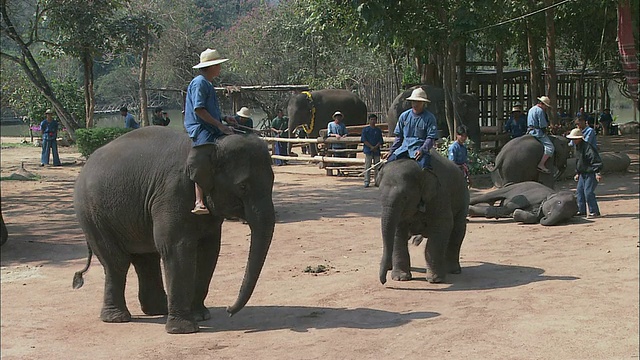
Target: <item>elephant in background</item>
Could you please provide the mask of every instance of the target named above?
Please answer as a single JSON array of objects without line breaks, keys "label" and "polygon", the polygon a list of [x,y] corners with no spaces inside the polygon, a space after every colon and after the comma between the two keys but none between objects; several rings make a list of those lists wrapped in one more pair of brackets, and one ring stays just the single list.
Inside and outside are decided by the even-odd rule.
[{"label": "elephant in background", "polygon": [[568,141],[564,136],[548,135],[555,147],[554,155],[547,162],[547,166],[552,173],[546,174],[537,170],[537,165],[543,154],[543,145],[531,135],[525,135],[508,141],[502,148],[498,154],[495,161],[495,165],[487,167],[491,174],[492,181],[496,187],[502,187],[512,183],[516,183],[528,181],[536,181],[552,189],[555,181],[560,176],[567,166],[567,160],[569,156],[569,148]]},{"label": "elephant in background", "polygon": [[[556,192],[552,189],[535,181],[529,181],[512,184],[484,194],[472,197],[470,201],[469,216],[484,216],[488,218],[497,218],[512,217],[517,221],[527,224],[539,223],[546,226],[558,225],[572,218],[578,211],[576,199],[574,192],[568,191]],[[497,206],[493,206],[496,202],[500,202]]]},{"label": "elephant in background", "polygon": [[[342,121],[346,126],[367,124],[367,106],[356,94],[350,91],[338,89],[326,89],[297,94],[290,98],[287,109],[289,120],[288,127],[290,135],[297,126],[305,125],[309,131],[307,134],[309,138],[317,138],[319,135],[319,130],[327,127],[327,124],[333,120],[332,116],[336,111],[340,111],[344,115]],[[317,149],[313,146],[311,150],[312,155],[317,154]]]},{"label": "elephant in background", "polygon": [[[601,173],[627,172],[630,165],[630,158],[626,153],[618,152],[603,152],[599,154],[603,164]],[[576,158],[569,158],[567,162],[567,166],[561,177],[563,179],[572,179],[576,173]]]},{"label": "elephant in background", "polygon": [[[475,150],[480,149],[481,143],[481,134],[479,120],[479,103],[477,97],[472,94],[459,94],[457,104],[458,107],[456,112],[463,124],[467,126],[469,139],[473,141]],[[419,85],[427,94],[430,101],[425,108],[433,113],[437,120],[438,129],[442,131],[443,136],[449,135],[445,112],[445,98],[444,89],[430,85]],[[402,112],[411,108],[411,103],[405,100],[418,85],[404,91],[395,98],[387,113],[386,117],[390,135],[392,135],[399,117]]]},{"label": "elephant in background", "polygon": [[[236,302],[226,310],[231,315],[243,308],[252,294],[263,266],[272,239],[275,222],[275,213],[272,200],[273,174],[267,145],[255,135],[231,135],[220,138],[215,144],[205,144],[192,148],[192,142],[183,132],[168,128],[153,126],[129,132],[95,151],[87,161],[76,181],[74,193],[74,207],[89,247],[88,265],[74,276],[74,289],[83,286],[82,274],[88,270],[93,250],[103,266],[105,273],[105,289],[101,319],[106,322],[127,322],[132,318],[125,302],[125,280],[129,268],[132,263],[139,278],[139,300],[144,313],[150,315],[168,314],[166,328],[167,333],[190,333],[198,331],[197,321],[209,319],[210,315],[204,303],[220,251],[222,224],[225,218],[241,218],[247,222],[251,230],[250,248],[245,273]],[[210,214],[197,215],[190,213],[195,201],[194,180],[203,189]],[[165,295],[159,260],[163,262],[167,291]]]},{"label": "elephant in background", "polygon": [[378,279],[383,285],[386,281],[387,271],[392,270],[391,276],[393,280],[402,281],[411,279],[408,239],[413,235],[420,235],[428,239],[425,251],[425,258],[427,266],[427,280],[432,283],[444,282],[446,273],[460,273],[461,269],[459,260],[461,247],[466,231],[466,219],[469,203],[469,194],[463,174],[454,163],[444,158],[432,149],[431,153],[433,170],[422,170],[414,159],[401,159],[389,162],[382,167],[377,176],[376,183],[380,188],[382,208],[381,225],[383,241],[383,252]]}]

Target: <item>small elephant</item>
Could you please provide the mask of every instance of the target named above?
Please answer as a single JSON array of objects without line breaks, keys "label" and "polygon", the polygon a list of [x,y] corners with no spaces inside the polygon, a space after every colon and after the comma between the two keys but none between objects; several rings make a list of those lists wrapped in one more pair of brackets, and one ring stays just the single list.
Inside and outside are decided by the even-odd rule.
[{"label": "small elephant", "polygon": [[[512,217],[517,221],[527,224],[539,223],[546,226],[558,225],[572,218],[578,211],[575,193],[568,191],[562,191],[556,192],[552,189],[542,184],[531,181],[512,184],[484,194],[472,197],[470,201],[469,216],[483,216],[490,218]],[[493,206],[498,201],[499,205]]]},{"label": "small elephant", "polygon": [[431,159],[433,170],[422,170],[414,159],[401,159],[387,163],[379,172],[376,183],[380,186],[382,209],[381,225],[383,241],[383,253],[380,266],[379,279],[383,285],[386,281],[387,271],[392,270],[392,280],[402,281],[411,279],[408,241],[411,235],[421,235],[428,239],[425,252],[425,258],[427,266],[427,280],[432,283],[444,282],[446,273],[461,273],[459,260],[460,250],[466,231],[466,219],[469,201],[469,194],[463,174],[455,164],[432,150]]},{"label": "small elephant", "polygon": [[487,167],[491,174],[492,181],[496,187],[502,187],[514,183],[518,183],[528,181],[536,181],[542,183],[548,187],[553,188],[555,180],[560,177],[567,165],[567,160],[569,156],[569,149],[568,140],[562,136],[548,135],[555,148],[554,154],[547,162],[547,166],[552,173],[546,174],[537,170],[537,165],[543,155],[543,145],[531,135],[525,135],[508,141],[497,155],[494,166]]},{"label": "small elephant", "polygon": [[[104,267],[105,277],[104,300],[100,318],[106,322],[126,322],[132,319],[125,302],[125,280],[129,268],[132,263],[139,278],[139,300],[144,313],[150,315],[168,314],[166,328],[167,333],[190,333],[198,331],[197,321],[211,318],[204,302],[220,251],[222,224],[225,218],[241,218],[247,221],[251,230],[250,248],[244,277],[237,300],[226,311],[231,315],[243,308],[252,294],[264,263],[274,233],[275,213],[272,200],[273,174],[267,145],[255,135],[231,135],[222,137],[215,143],[195,147],[183,131],[154,126],[139,129],[123,135],[92,153],[75,182],[74,208],[89,247],[88,265],[74,276],[74,288],[82,287],[82,275],[88,268],[93,250]],[[191,212],[195,201],[194,180],[203,189],[210,214],[197,216]],[[160,265],[162,259],[168,289],[165,295]]]}]

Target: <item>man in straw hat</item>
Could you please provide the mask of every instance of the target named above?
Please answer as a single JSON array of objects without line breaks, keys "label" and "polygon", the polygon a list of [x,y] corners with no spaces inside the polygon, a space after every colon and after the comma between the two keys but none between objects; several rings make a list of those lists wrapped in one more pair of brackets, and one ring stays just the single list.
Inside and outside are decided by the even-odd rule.
[{"label": "man in straw hat", "polygon": [[538,100],[538,104],[534,106],[529,110],[527,118],[528,133],[533,136],[539,141],[541,142],[544,148],[544,153],[537,167],[538,171],[549,174],[550,170],[545,165],[546,161],[553,155],[555,149],[550,139],[546,134],[548,123],[546,113],[547,109],[551,108],[551,104],[550,99],[546,96],[541,96]]},{"label": "man in straw hat", "polygon": [[600,216],[600,211],[596,200],[595,189],[597,185],[601,180],[600,172],[603,165],[601,158],[596,148],[591,144],[585,140],[582,131],[578,128],[573,128],[567,138],[572,140],[576,148],[575,154],[576,158],[576,174],[573,180],[578,181],[577,192],[578,216],[585,216],[588,204],[589,216],[591,218]]},{"label": "man in straw hat", "polygon": [[[192,68],[200,70],[200,74],[191,81],[188,87],[185,102],[184,126],[192,141],[194,147],[202,144],[215,142],[220,136],[233,134],[233,130],[221,121],[224,121],[234,124],[236,120],[231,116],[222,116],[219,104],[212,81],[220,74],[222,63],[228,60],[222,57],[217,50],[207,49],[200,54],[200,62]],[[196,214],[209,214],[208,210],[204,203],[202,190],[196,182],[195,189],[196,195],[195,206],[192,212]]]},{"label": "man in straw hat", "polygon": [[437,139],[437,125],[435,116],[425,108],[426,104],[431,101],[427,97],[426,92],[420,87],[412,91],[411,96],[406,99],[411,102],[411,108],[403,112],[399,118],[394,133],[396,138],[389,152],[383,156],[389,161],[401,158],[411,158],[416,160],[423,169],[431,169],[429,150],[434,146]]},{"label": "man in straw hat", "polygon": [[45,110],[45,119],[40,124],[40,130],[42,134],[42,145],[41,162],[40,166],[48,165],[49,163],[50,154],[52,154],[54,166],[61,166],[57,145],[58,122],[53,117],[54,112],[50,109]]},{"label": "man in straw hat", "polygon": [[246,128],[253,128],[253,121],[251,117],[251,113],[248,107],[242,107],[236,114],[235,118],[237,125],[239,125]]},{"label": "man in straw hat", "polygon": [[517,104],[512,107],[511,115],[507,121],[504,126],[505,132],[509,133],[511,139],[519,137],[527,133],[527,117],[523,114],[521,105]]}]

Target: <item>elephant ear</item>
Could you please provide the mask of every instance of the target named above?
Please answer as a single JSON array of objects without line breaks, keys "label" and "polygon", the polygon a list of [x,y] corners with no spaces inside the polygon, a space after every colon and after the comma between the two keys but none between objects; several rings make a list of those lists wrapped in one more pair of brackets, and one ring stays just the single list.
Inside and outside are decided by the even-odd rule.
[{"label": "elephant ear", "polygon": [[213,188],[213,177],[215,170],[215,162],[217,150],[217,145],[209,143],[207,144],[197,145],[190,150],[187,160],[187,171],[189,178],[200,186],[205,194],[210,193]]},{"label": "elephant ear", "polygon": [[423,202],[429,206],[440,190],[440,183],[437,176],[430,170],[421,170],[421,198]]}]

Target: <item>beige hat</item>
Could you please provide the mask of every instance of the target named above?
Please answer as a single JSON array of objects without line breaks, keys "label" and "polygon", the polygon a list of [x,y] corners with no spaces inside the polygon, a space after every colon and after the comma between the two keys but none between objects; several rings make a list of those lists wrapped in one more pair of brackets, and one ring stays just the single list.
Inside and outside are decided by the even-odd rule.
[{"label": "beige hat", "polygon": [[550,98],[546,96],[542,96],[537,99],[544,104],[549,107],[552,107],[551,104]]},{"label": "beige hat", "polygon": [[47,109],[45,112],[45,114],[54,114],[54,113],[51,109]]},{"label": "beige hat", "polygon": [[566,138],[571,139],[584,139],[582,131],[578,128],[575,128],[571,130],[571,132],[566,137]]},{"label": "beige hat", "polygon": [[249,109],[246,107],[242,107],[236,114],[239,116],[246,118],[250,118],[251,117],[251,113]]},{"label": "beige hat", "polygon": [[333,115],[332,117],[334,118],[339,115],[341,116],[345,116],[339,111],[336,111]]},{"label": "beige hat", "polygon": [[520,105],[514,105],[511,110],[512,112],[521,111],[522,111],[522,109]]},{"label": "beige hat", "polygon": [[217,50],[208,48],[200,54],[200,63],[192,67],[195,69],[205,68],[222,63],[229,60],[222,57]]},{"label": "beige hat", "polygon": [[409,97],[405,100],[411,101],[415,101],[430,102],[425,91],[421,88],[420,87],[413,90],[410,97]]}]

